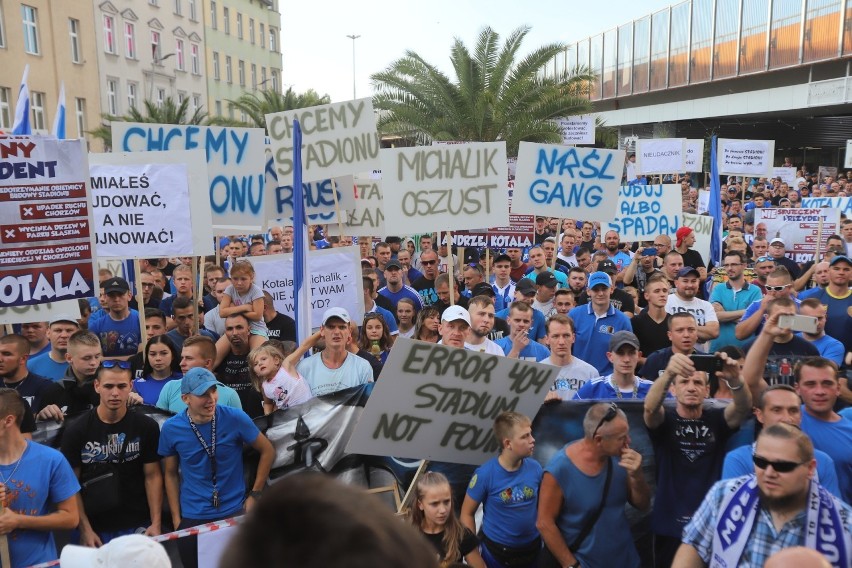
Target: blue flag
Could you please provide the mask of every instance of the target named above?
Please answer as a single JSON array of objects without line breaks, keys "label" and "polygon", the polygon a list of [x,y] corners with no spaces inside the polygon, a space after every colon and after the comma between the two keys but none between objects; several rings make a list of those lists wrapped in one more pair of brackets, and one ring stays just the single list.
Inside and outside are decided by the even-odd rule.
[{"label": "blue flag", "polygon": [[62,140],[66,139],[66,130],[65,126],[66,112],[65,93],[64,82],[62,82],[58,101],[57,105],[57,109],[51,133],[58,139]]},{"label": "blue flag", "polygon": [[307,261],[308,253],[310,244],[304,202],[304,191],[302,181],[302,166],[301,159],[302,131],[298,120],[294,120],[293,125],[293,206],[294,250],[293,262],[294,286],[293,292],[294,302],[294,317],[296,324],[297,343],[300,344],[310,337],[312,328],[310,296],[310,278]]},{"label": "blue flag", "polygon": [[713,219],[713,230],[711,235],[710,256],[709,260],[717,266],[721,265],[722,261],[722,234],[723,222],[721,204],[721,194],[720,177],[718,173],[717,156],[717,137],[712,135],[711,140],[710,165],[710,184],[709,211],[710,215]]},{"label": "blue flag", "polygon": [[32,133],[30,114],[30,96],[27,84],[29,68],[28,63],[24,70],[19,91],[12,130],[12,134],[19,135],[31,135]]}]

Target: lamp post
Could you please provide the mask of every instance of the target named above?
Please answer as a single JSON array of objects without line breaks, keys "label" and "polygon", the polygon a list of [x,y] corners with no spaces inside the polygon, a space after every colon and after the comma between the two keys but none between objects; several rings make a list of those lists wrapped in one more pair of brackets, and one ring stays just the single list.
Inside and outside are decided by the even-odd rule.
[{"label": "lamp post", "polygon": [[356,92],[356,87],[355,64],[355,40],[361,37],[360,35],[356,35],[352,34],[354,35],[349,35],[345,36],[352,40],[352,57],[353,79],[353,99],[357,99]]}]

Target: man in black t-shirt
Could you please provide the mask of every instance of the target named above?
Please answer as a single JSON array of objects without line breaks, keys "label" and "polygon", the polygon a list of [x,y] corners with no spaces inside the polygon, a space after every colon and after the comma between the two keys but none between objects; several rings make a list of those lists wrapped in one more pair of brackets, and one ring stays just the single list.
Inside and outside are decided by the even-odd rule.
[{"label": "man in black t-shirt", "polygon": [[261,394],[253,386],[249,371],[248,354],[250,350],[249,339],[249,322],[243,314],[236,314],[225,318],[225,334],[229,341],[229,350],[225,359],[218,365],[214,371],[219,381],[235,390],[240,398],[242,409],[252,418],[264,415]]},{"label": "man in black t-shirt", "polygon": [[[0,338],[0,377],[3,381],[3,386],[14,389],[30,406],[39,419],[61,419],[61,414],[58,410],[63,404],[64,397],[62,388],[59,384],[38,375],[28,372],[26,365],[30,348],[29,342],[20,335],[7,335]],[[41,413],[47,407],[57,408],[58,415],[49,412]]]},{"label": "man in black t-shirt", "polygon": [[436,252],[432,250],[424,250],[420,256],[421,271],[423,272],[423,276],[412,282],[411,286],[420,294],[424,307],[431,306],[439,301],[435,286],[435,280],[438,274],[438,256]]},{"label": "man in black t-shirt", "polygon": [[[100,367],[95,380],[95,387],[100,399],[99,405],[68,424],[62,439],[61,450],[82,483],[111,471],[118,477],[118,498],[116,506],[110,507],[105,502],[103,510],[85,509],[85,498],[80,505],[80,545],[98,547],[117,537],[142,531],[149,537],[161,534],[161,515],[163,495],[163,480],[157,450],[159,439],[159,426],[153,418],[128,410],[128,401],[132,386],[130,369],[126,362],[108,362],[115,365],[109,368]],[[101,489],[97,497],[106,501],[109,495]]]},{"label": "man in black t-shirt", "polygon": [[283,341],[296,341],[296,336],[295,321],[290,317],[277,311],[274,306],[273,299],[269,292],[264,291],[264,308],[263,315],[268,331],[268,338]]}]

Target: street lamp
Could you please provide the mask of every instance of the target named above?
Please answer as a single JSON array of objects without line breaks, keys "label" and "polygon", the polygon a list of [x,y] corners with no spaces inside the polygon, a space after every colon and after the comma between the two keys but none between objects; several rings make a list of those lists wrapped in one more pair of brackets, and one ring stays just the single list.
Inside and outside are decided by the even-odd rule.
[{"label": "street lamp", "polygon": [[352,34],[354,35],[349,35],[345,36],[352,40],[352,57],[353,79],[353,99],[357,99],[356,92],[356,87],[355,64],[355,40],[361,37],[360,35],[356,35]]}]

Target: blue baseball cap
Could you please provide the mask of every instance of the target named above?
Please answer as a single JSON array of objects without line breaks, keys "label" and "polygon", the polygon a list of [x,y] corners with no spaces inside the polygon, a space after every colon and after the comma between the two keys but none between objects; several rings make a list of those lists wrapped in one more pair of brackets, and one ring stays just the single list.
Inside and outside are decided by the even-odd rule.
[{"label": "blue baseball cap", "polygon": [[212,372],[205,368],[201,367],[196,367],[191,369],[183,376],[181,384],[181,394],[192,394],[198,396],[202,396],[212,387],[221,385]]},{"label": "blue baseball cap", "polygon": [[596,286],[600,285],[604,285],[608,288],[611,287],[612,282],[609,275],[604,272],[599,271],[591,274],[589,278],[588,284],[588,288],[592,289]]}]

